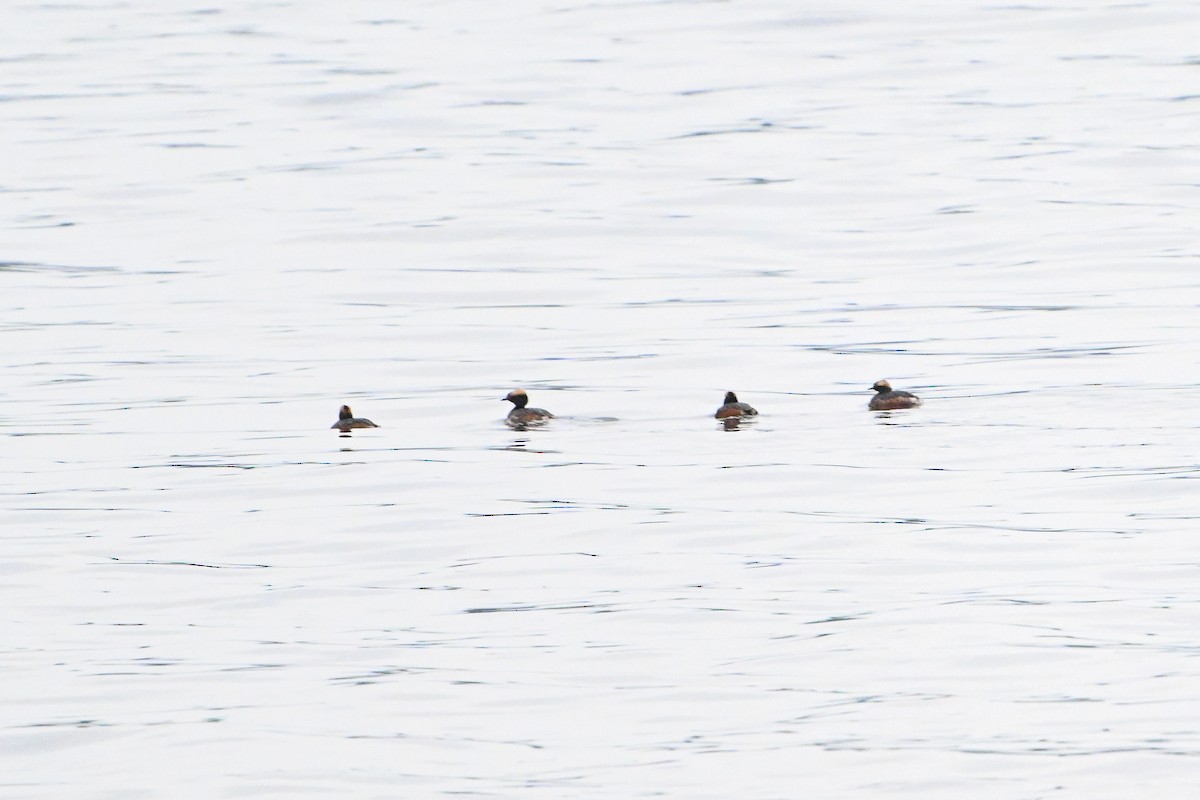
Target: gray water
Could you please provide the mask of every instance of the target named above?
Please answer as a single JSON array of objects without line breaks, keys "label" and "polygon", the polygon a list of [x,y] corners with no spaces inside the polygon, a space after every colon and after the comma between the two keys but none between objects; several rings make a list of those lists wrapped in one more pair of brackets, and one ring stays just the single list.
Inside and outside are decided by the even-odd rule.
[{"label": "gray water", "polygon": [[[0,512],[1,792],[5,798],[846,798],[1193,798],[1200,789],[1200,602],[1195,397],[1199,327],[1196,2],[1105,4],[682,2],[133,2],[10,5],[0,30],[0,198],[6,222],[0,259]],[[542,431],[508,431],[500,398],[517,385],[559,417]],[[878,378],[922,395],[924,408],[879,415],[865,409]],[[756,422],[726,432],[711,416],[727,389],[761,410]],[[342,403],[383,426],[344,437],[329,429]]]}]

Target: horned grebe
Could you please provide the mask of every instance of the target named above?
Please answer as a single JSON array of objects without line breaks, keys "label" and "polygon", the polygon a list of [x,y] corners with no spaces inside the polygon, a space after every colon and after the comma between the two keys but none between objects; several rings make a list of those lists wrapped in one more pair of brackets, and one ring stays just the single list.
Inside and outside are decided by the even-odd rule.
[{"label": "horned grebe", "polygon": [[554,415],[544,409],[527,407],[528,399],[527,393],[522,389],[515,389],[502,399],[513,403],[514,407],[507,416],[506,423],[515,430],[524,430],[530,427],[544,425],[548,420],[553,419]]},{"label": "horned grebe", "polygon": [[878,393],[869,401],[869,409],[876,411],[906,409],[921,405],[921,400],[916,396],[906,391],[894,390],[887,380],[879,380],[871,388]]},{"label": "horned grebe", "polygon": [[714,416],[718,419],[722,419],[737,418],[749,416],[754,416],[758,414],[758,411],[745,402],[739,402],[735,392],[730,391],[725,394],[723,405],[716,412]]},{"label": "horned grebe", "polygon": [[344,433],[352,429],[361,428],[375,428],[379,426],[368,419],[354,417],[352,410],[348,405],[343,405],[339,411],[339,420],[330,428],[339,430]]}]

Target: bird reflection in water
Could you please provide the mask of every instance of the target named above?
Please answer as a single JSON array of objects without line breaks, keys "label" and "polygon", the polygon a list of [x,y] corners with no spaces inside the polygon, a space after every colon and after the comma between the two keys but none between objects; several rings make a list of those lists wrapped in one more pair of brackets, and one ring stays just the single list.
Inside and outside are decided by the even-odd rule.
[{"label": "bird reflection in water", "polygon": [[556,453],[557,451],[548,450],[530,447],[531,439],[526,437],[513,439],[510,444],[495,448],[502,450],[534,454]]}]

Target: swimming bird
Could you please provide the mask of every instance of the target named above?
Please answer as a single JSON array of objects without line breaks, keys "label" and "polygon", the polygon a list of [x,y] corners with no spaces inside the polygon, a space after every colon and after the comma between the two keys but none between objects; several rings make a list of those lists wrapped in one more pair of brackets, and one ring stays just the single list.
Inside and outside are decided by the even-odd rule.
[{"label": "swimming bird", "polygon": [[758,411],[746,403],[738,401],[736,394],[729,390],[725,395],[723,405],[716,412],[714,416],[718,419],[723,419],[738,418],[757,415]]},{"label": "swimming bird", "polygon": [[544,409],[527,407],[528,399],[527,393],[522,389],[514,389],[502,400],[514,403],[514,407],[507,416],[506,423],[515,430],[524,430],[530,427],[544,425],[548,420],[553,419],[554,415]]},{"label": "swimming bird", "polygon": [[921,405],[921,400],[913,394],[906,391],[894,390],[887,380],[879,380],[871,388],[878,393],[869,401],[869,409],[875,411],[905,409]]},{"label": "swimming bird", "polygon": [[368,419],[354,417],[352,410],[348,405],[343,405],[339,411],[339,420],[330,428],[339,430],[345,433],[352,429],[361,428],[375,428],[379,426]]}]

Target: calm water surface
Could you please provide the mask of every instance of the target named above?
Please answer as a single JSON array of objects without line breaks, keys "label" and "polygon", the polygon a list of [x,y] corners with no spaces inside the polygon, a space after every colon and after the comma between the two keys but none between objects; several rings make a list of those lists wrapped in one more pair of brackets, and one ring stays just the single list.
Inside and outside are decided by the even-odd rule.
[{"label": "calm water surface", "polygon": [[[157,3],[15,5],[0,32],[0,198],[7,221],[0,258],[0,562],[1,792],[7,798],[309,797],[782,798],[1189,798],[1200,789],[1200,547],[1195,396],[1199,315],[1196,4],[649,2]],[[517,385],[560,417],[544,431],[509,432],[500,398]],[[883,377],[924,397],[924,409],[881,416],[865,411],[871,383]],[[729,388],[762,412],[754,423],[726,432],[710,417]],[[329,429],[342,402],[383,426],[344,438]]]}]

